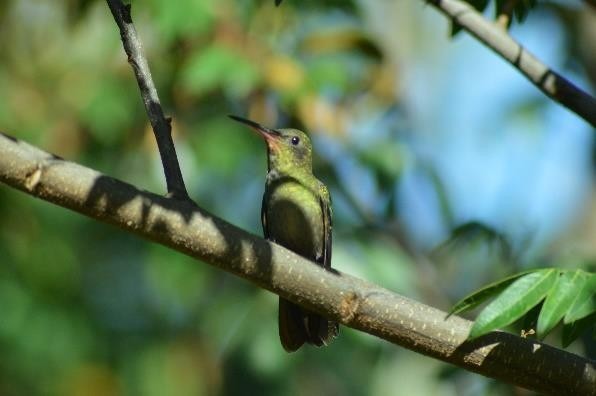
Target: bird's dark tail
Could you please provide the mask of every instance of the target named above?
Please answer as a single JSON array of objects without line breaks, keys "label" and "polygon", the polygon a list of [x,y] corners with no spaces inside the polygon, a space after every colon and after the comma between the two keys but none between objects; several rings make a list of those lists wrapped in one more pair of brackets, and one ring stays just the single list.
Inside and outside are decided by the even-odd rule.
[{"label": "bird's dark tail", "polygon": [[300,348],[305,342],[311,344],[318,346],[323,346],[329,344],[339,333],[339,325],[317,314],[312,313],[305,310],[299,306],[281,298],[279,300],[279,334],[282,345],[287,352],[293,352]]}]

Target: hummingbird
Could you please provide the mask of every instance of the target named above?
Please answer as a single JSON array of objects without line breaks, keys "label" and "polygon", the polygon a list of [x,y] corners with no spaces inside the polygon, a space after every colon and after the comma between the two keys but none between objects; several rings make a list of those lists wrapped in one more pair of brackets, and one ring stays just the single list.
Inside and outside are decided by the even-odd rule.
[{"label": "hummingbird", "polygon": [[[268,169],[261,211],[261,220],[265,238],[281,245],[325,268],[330,268],[332,247],[332,212],[330,195],[326,186],[312,174],[312,144],[307,134],[297,129],[271,129],[250,120],[230,115],[232,119],[248,126],[259,134],[266,142],[268,158]],[[278,319],[279,335],[282,346],[288,352],[295,352],[305,343],[320,346],[329,344],[339,333],[338,324],[280,297]]]}]

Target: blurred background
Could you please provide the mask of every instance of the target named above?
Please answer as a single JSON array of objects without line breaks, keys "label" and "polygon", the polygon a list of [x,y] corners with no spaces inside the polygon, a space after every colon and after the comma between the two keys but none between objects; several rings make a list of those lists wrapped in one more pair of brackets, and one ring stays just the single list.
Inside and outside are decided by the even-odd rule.
[{"label": "blurred background", "polygon": [[[230,222],[260,235],[260,207],[266,169],[265,146],[259,138],[225,116],[230,113],[248,117],[272,127],[297,127],[309,131],[315,143],[315,172],[330,188],[334,204],[334,267],[444,310],[470,291],[515,271],[544,265],[593,270],[596,253],[596,214],[593,131],[586,122],[546,98],[512,68],[463,32],[451,39],[447,19],[422,1],[284,1],[279,8],[263,0],[149,0],[133,2],[133,15],[166,113],[173,117],[173,131],[187,187],[198,204]],[[0,395],[524,395],[529,393],[449,366],[344,327],[334,344],[324,349],[305,348],[291,356],[283,351],[277,337],[277,297],[239,279],[170,250],[1,186],[0,202]],[[162,195],[165,184],[153,137],[114,22],[105,1],[2,0],[0,12],[0,130],[69,159]],[[596,9],[579,0],[541,1],[524,24],[512,26],[511,34],[549,65],[592,93],[596,77]],[[595,357],[589,337],[572,344],[570,351]],[[560,345],[556,333],[546,341]]]}]

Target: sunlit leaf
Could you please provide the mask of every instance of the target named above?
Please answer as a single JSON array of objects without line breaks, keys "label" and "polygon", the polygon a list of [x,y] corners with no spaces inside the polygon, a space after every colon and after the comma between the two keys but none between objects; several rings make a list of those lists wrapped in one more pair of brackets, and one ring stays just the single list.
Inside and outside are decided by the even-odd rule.
[{"label": "sunlit leaf", "polygon": [[537,271],[538,270],[529,270],[513,275],[490,284],[470,294],[455,304],[449,312],[448,316],[468,311],[473,309],[484,302],[491,297],[501,292],[519,278]]},{"label": "sunlit leaf", "polygon": [[546,298],[539,317],[537,325],[537,333],[539,338],[545,337],[565,315],[569,310],[574,302],[577,294],[577,290],[582,289],[589,276],[588,274],[580,270],[574,271],[564,271],[558,277],[553,287],[549,292]]},{"label": "sunlit leaf", "polygon": [[469,338],[475,338],[495,329],[511,324],[522,316],[536,305],[542,301],[556,281],[558,270],[554,269],[543,269],[525,275],[516,280],[510,285],[493,301],[482,311],[476,320],[470,332]]},{"label": "sunlit leaf", "polygon": [[589,274],[588,277],[580,289],[578,284],[577,290],[579,290],[576,295],[573,305],[565,316],[564,321],[566,323],[570,323],[588,316],[596,311],[596,274]]}]

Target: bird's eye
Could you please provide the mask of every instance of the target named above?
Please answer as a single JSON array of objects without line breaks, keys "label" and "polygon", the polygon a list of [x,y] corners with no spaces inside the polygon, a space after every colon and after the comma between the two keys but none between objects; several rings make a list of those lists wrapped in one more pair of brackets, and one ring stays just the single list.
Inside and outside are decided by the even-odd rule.
[{"label": "bird's eye", "polygon": [[291,143],[294,145],[298,145],[300,141],[299,137],[295,136],[293,138],[292,136]]}]

